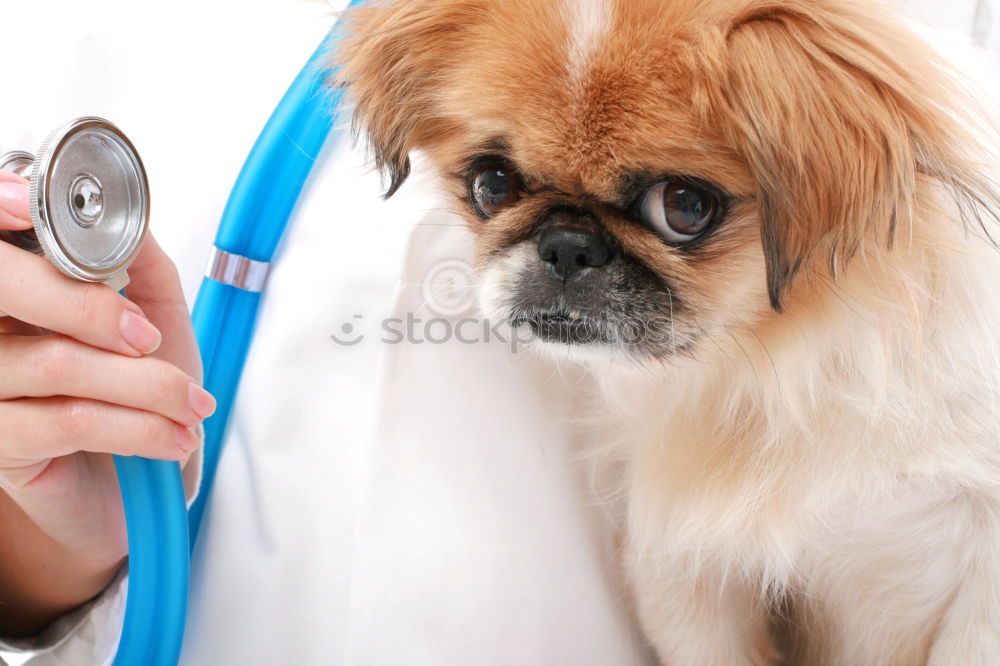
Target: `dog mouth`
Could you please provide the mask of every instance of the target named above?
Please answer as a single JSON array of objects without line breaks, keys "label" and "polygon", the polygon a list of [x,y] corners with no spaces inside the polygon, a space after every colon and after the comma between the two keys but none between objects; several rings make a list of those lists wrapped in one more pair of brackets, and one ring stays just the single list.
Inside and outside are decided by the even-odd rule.
[{"label": "dog mouth", "polygon": [[614,343],[615,339],[607,322],[575,310],[547,310],[521,314],[508,319],[513,327],[528,326],[534,336],[543,341],[572,345],[609,345]]}]

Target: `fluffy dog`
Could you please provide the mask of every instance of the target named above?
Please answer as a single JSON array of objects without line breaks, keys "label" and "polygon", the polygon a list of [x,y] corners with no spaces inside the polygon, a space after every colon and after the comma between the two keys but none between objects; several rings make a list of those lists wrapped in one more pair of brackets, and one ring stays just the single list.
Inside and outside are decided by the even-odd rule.
[{"label": "fluffy dog", "polygon": [[570,350],[590,363],[616,427],[615,450],[624,462],[621,484],[625,502],[623,562],[642,626],[664,663],[673,666],[731,666],[777,662],[852,666],[925,664],[959,666],[1000,665],[1000,257],[994,243],[999,206],[995,121],[960,77],[886,5],[858,0],[377,0],[349,15],[347,36],[336,56],[338,85],[346,85],[392,194],[408,176],[410,151],[421,150],[442,174],[475,236],[485,313],[531,329],[546,344]]}]

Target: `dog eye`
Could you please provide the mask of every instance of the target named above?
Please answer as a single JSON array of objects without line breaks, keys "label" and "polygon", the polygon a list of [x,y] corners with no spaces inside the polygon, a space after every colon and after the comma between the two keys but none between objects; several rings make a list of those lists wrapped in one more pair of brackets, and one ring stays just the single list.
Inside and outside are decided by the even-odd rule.
[{"label": "dog eye", "polygon": [[715,196],[697,187],[684,183],[662,181],[652,186],[646,193],[642,201],[640,214],[644,224],[670,243],[681,244],[692,240],[708,228],[716,216],[719,206]]},{"label": "dog eye", "polygon": [[492,217],[505,208],[515,203],[520,199],[522,184],[515,171],[502,163],[491,162],[477,167],[473,172],[470,181],[470,193],[474,206],[479,214],[484,217]]}]

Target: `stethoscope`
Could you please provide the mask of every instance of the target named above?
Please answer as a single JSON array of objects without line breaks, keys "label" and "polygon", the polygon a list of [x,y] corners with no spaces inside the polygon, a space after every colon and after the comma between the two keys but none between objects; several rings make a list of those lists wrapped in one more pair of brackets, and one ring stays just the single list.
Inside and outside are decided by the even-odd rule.
[{"label": "stethoscope", "polygon": [[[248,352],[271,260],[317,158],[332,129],[343,92],[326,86],[329,67],[323,62],[333,38],[331,34],[320,45],[277,106],[241,170],[222,217],[208,267],[192,315],[204,367],[205,386],[217,399],[217,411],[206,423],[201,491],[188,510],[178,464],[134,457],[115,456],[128,530],[129,576],[125,617],[114,666],[171,666],[179,662],[187,610],[190,559],[222,451],[223,440]],[[80,118],[54,132],[35,155],[18,151],[0,156],[0,166],[29,178],[32,232],[0,232],[2,239],[47,257],[65,274],[84,281],[101,282],[121,291],[128,284],[127,270],[138,253],[149,227],[149,188],[141,158],[124,133],[110,122],[99,118]]]}]

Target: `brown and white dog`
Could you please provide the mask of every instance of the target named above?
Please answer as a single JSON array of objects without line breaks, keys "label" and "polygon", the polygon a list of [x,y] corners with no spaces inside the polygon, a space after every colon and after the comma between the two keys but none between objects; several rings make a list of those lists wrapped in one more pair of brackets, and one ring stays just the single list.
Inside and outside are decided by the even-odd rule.
[{"label": "brown and white dog", "polygon": [[392,194],[408,176],[410,151],[420,150],[442,174],[475,234],[486,314],[506,318],[590,362],[617,430],[614,449],[624,462],[624,563],[642,626],[665,665],[692,666],[768,664],[987,666],[1000,663],[1000,255],[991,239],[1000,238],[995,120],[961,78],[885,4],[855,0],[374,0],[348,16],[348,35],[335,60]]}]

